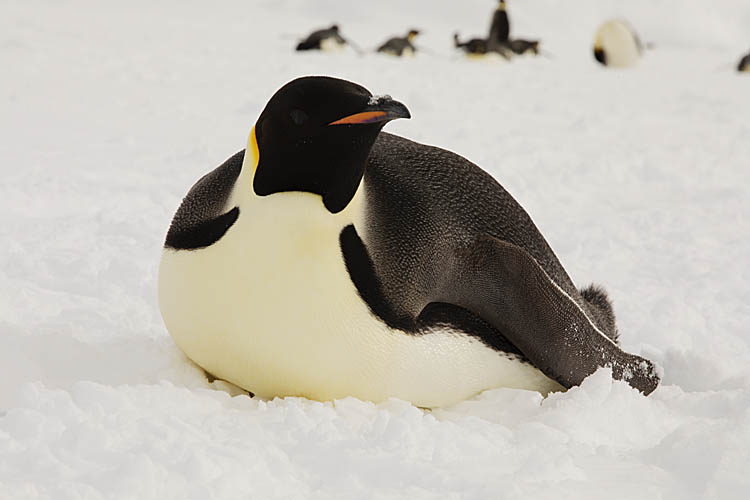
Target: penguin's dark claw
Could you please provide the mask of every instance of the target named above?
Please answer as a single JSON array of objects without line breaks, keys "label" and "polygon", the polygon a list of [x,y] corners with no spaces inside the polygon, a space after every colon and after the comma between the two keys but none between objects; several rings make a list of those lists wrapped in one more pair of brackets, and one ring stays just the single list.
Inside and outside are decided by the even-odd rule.
[{"label": "penguin's dark claw", "polygon": [[661,380],[660,369],[652,361],[637,355],[627,354],[624,363],[616,362],[612,365],[613,374],[613,378],[624,381],[647,396],[653,392],[658,386]]}]

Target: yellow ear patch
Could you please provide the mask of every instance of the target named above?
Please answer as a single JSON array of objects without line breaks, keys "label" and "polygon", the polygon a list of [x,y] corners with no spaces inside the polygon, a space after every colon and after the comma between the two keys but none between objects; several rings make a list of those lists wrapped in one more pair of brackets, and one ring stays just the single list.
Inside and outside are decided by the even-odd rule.
[{"label": "yellow ear patch", "polygon": [[255,130],[255,126],[253,126],[251,130],[247,148],[249,153],[252,154],[253,162],[253,173],[256,170],[259,162],[259,150]]}]

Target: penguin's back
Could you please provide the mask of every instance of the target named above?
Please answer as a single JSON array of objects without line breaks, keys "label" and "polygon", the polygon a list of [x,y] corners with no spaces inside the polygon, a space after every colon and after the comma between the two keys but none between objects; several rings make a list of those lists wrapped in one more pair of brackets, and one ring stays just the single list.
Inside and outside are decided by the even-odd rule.
[{"label": "penguin's back", "polygon": [[415,51],[413,46],[407,38],[399,37],[393,37],[388,40],[378,47],[377,51],[383,53],[389,53],[397,56],[408,55],[413,55]]},{"label": "penguin's back", "polygon": [[369,212],[367,232],[383,238],[382,242],[373,237],[368,244],[378,256],[393,255],[389,259],[415,260],[413,256],[423,252],[426,257],[443,258],[457,247],[468,246],[480,235],[487,234],[520,247],[527,251],[554,281],[568,293],[577,293],[572,282],[552,250],[527,213],[509,193],[489,174],[468,160],[454,153],[437,147],[420,144],[382,131],[372,150],[364,179]]}]

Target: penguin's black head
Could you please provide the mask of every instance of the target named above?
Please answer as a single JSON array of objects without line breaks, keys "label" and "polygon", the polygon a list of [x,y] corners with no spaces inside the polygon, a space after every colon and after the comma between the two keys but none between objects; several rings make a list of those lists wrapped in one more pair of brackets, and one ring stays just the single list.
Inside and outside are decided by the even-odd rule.
[{"label": "penguin's black head", "polygon": [[738,64],[737,69],[737,71],[742,72],[750,72],[750,51],[748,54],[743,57],[742,58]]},{"label": "penguin's black head", "polygon": [[594,50],[594,56],[597,61],[603,65],[607,65],[606,59],[606,55],[603,49],[599,47],[595,47]]},{"label": "penguin's black head", "polygon": [[407,37],[410,41],[411,40],[415,37],[420,34],[420,31],[416,29],[411,29],[407,35]]},{"label": "penguin's black head", "polygon": [[386,96],[376,98],[366,89],[352,82],[328,77],[303,77],[287,83],[270,100],[256,123],[255,129],[259,158],[252,187],[257,195],[264,196],[279,192],[302,191],[320,195],[329,212],[336,213],[344,209],[352,199],[362,178],[370,151],[381,129],[388,121],[398,118],[410,118],[410,113],[404,105]]}]

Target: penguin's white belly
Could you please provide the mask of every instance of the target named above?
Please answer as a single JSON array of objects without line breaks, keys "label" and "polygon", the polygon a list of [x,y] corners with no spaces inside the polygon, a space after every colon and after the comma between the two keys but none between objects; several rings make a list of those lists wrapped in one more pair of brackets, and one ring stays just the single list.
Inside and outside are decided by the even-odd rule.
[{"label": "penguin's white belly", "polygon": [[262,397],[302,396],[323,401],[351,396],[378,402],[393,396],[425,407],[446,406],[492,387],[514,387],[550,392],[561,387],[528,364],[523,364],[489,348],[469,335],[447,331],[416,336],[392,330],[374,316],[360,297],[346,270],[339,244],[339,233],[351,220],[348,209],[336,215],[318,213],[322,206],[319,198],[305,193],[278,193],[241,210],[238,220],[218,242],[201,250],[185,251],[164,250],[159,277],[159,303],[169,331],[180,348],[193,360],[210,373],[249,390]]},{"label": "penguin's white belly", "polygon": [[507,59],[500,54],[496,52],[488,52],[483,54],[467,54],[467,59],[474,61],[480,61],[496,63],[497,62],[507,62]]},{"label": "penguin's white belly", "polygon": [[346,45],[333,37],[328,37],[321,40],[320,47],[322,51],[336,52],[345,49]]},{"label": "penguin's white belly", "polygon": [[641,51],[636,37],[631,29],[627,25],[620,21],[610,21],[601,27],[598,33],[599,42],[605,53],[607,66],[623,68],[634,66],[638,63],[641,57]]}]

